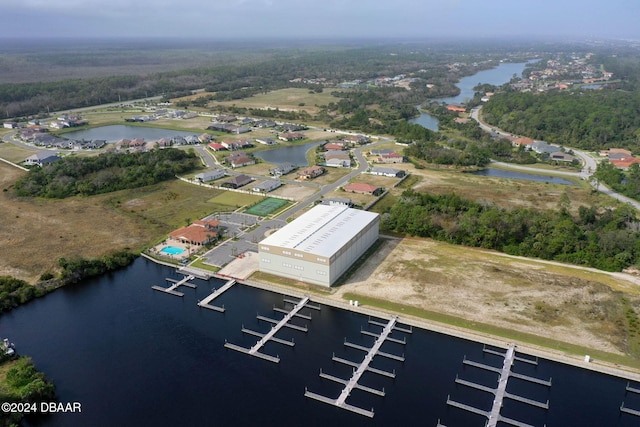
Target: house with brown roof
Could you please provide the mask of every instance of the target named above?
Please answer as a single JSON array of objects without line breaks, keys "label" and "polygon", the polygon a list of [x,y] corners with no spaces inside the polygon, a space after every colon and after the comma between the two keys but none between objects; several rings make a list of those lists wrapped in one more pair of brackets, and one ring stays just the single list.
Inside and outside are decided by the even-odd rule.
[{"label": "house with brown roof", "polygon": [[278,135],[278,139],[285,141],[291,141],[300,140],[305,138],[304,134],[300,132],[286,132]]},{"label": "house with brown roof", "polygon": [[634,164],[640,164],[640,159],[635,157],[628,157],[630,158],[626,158],[618,160],[612,159],[608,161],[615,166],[617,168],[625,170],[632,166]]},{"label": "house with brown roof", "polygon": [[366,144],[370,142],[370,140],[367,136],[363,135],[349,135],[341,139],[351,145],[362,145]]},{"label": "house with brown roof", "polygon": [[455,105],[447,105],[446,109],[449,111],[456,112],[466,112],[466,108],[461,106]]},{"label": "house with brown roof", "polygon": [[350,192],[377,196],[383,193],[384,189],[381,187],[365,183],[351,183],[343,187],[346,192]]},{"label": "house with brown roof", "polygon": [[393,152],[389,153],[385,153],[381,154],[378,158],[378,161],[382,163],[403,163],[404,161],[404,156],[400,154]]},{"label": "house with brown roof", "polygon": [[221,184],[222,187],[236,189],[248,184],[249,183],[254,180],[250,176],[244,175],[237,175],[226,181]]},{"label": "house with brown roof", "polygon": [[244,153],[240,152],[232,152],[225,160],[232,168],[241,167],[255,164],[255,160]]},{"label": "house with brown roof", "polygon": [[199,220],[187,226],[180,228],[169,233],[169,240],[173,240],[184,245],[199,246],[203,246],[215,241],[217,239],[219,231],[219,221],[213,220]]},{"label": "house with brown roof", "polygon": [[333,150],[337,151],[344,150],[346,149],[345,143],[338,141],[332,141],[324,144],[323,148],[328,151],[332,151]]},{"label": "house with brown roof", "polygon": [[299,178],[304,179],[312,179],[321,175],[325,172],[324,168],[320,166],[315,165],[303,169],[298,172],[298,174]]}]

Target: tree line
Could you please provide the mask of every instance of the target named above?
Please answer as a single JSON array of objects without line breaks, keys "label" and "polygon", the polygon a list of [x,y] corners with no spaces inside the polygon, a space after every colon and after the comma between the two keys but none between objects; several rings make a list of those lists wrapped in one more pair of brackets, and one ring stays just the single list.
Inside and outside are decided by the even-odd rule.
[{"label": "tree line", "polygon": [[39,168],[33,168],[23,177],[16,181],[14,188],[17,196],[24,196],[54,198],[62,198],[78,195],[87,196],[149,185],[174,178],[176,174],[186,173],[199,167],[198,159],[194,152],[168,148],[148,151],[127,153],[109,152],[92,157],[68,156]]},{"label": "tree line", "polygon": [[509,254],[553,260],[591,267],[608,271],[618,271],[640,262],[640,224],[632,207],[625,206],[615,209],[598,209],[594,207],[579,207],[577,217],[569,213],[568,198],[561,202],[558,211],[546,211],[524,208],[504,209],[494,206],[477,203],[460,197],[454,194],[439,195],[418,193],[412,190],[406,190],[398,201],[383,214],[381,224],[384,230],[431,238],[451,243],[496,250]]}]

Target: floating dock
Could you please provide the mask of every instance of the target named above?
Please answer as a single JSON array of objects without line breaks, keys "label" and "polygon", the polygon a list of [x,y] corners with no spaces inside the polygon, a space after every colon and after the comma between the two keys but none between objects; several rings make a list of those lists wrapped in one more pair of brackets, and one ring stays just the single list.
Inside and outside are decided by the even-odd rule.
[{"label": "floating dock", "polygon": [[490,411],[486,411],[452,400],[447,396],[447,405],[451,406],[486,417],[488,420],[485,427],[496,427],[498,422],[509,424],[518,427],[532,427],[525,423],[502,416],[500,412],[505,398],[517,401],[544,409],[549,409],[549,401],[545,402],[540,402],[507,392],[506,389],[509,378],[516,378],[549,387],[551,386],[551,378],[548,381],[512,372],[512,366],[516,360],[522,362],[537,365],[537,359],[533,360],[519,357],[515,355],[515,345],[510,345],[505,353],[490,349],[484,348],[484,352],[504,357],[502,368],[499,368],[465,359],[462,364],[498,373],[499,374],[498,385],[496,388],[489,387],[461,379],[456,377],[455,383],[482,391],[494,394],[494,398],[492,407]]},{"label": "floating dock", "polygon": [[179,287],[184,286],[189,287],[194,289],[198,286],[190,282],[196,277],[193,275],[188,275],[183,278],[184,279],[178,280],[170,278],[166,278],[166,281],[174,284],[168,287],[169,288],[164,288],[160,286],[155,285],[151,286],[152,289],[170,294],[176,296],[183,297],[184,293],[175,290]]},{"label": "floating dock", "polygon": [[[272,356],[259,351],[268,341],[272,341],[278,343],[290,346],[294,346],[293,341],[288,341],[273,337],[282,327],[287,327],[301,331],[307,332],[308,328],[288,323],[292,318],[297,315],[300,310],[306,306],[309,301],[309,297],[303,297],[300,301],[296,301],[285,299],[285,302],[296,303],[291,311],[287,312],[285,316],[280,321],[258,315],[257,318],[274,324],[269,332],[265,334],[247,329],[242,326],[242,332],[262,338],[254,345],[250,348],[243,347],[227,342],[223,345],[227,348],[279,364],[280,358],[277,356]],[[311,305],[307,308],[320,309],[316,306]]]},{"label": "floating dock", "polygon": [[224,306],[221,307],[213,305],[209,303],[232,287],[236,283],[236,279],[231,279],[226,282],[220,289],[214,290],[211,294],[201,301],[196,304],[201,307],[220,312],[225,312]]},{"label": "floating dock", "polygon": [[[624,413],[640,417],[640,410],[636,410],[631,408],[628,408],[623,405],[625,405],[624,401],[623,401],[620,407],[620,411]],[[626,388],[624,389],[628,392],[636,393],[640,394],[640,388],[634,387],[631,386],[630,382],[628,382]]]},{"label": "floating dock", "polygon": [[378,355],[400,361],[405,361],[404,356],[398,356],[388,353],[379,351],[385,341],[395,342],[401,344],[406,344],[406,339],[402,340],[394,339],[389,336],[393,330],[398,330],[409,334],[412,330],[396,327],[397,317],[394,317],[386,324],[370,320],[368,323],[384,327],[380,334],[376,334],[366,331],[360,331],[365,335],[373,336],[377,338],[371,348],[350,343],[345,340],[345,346],[365,351],[368,351],[363,360],[359,363],[336,357],[334,352],[332,359],[333,361],[345,364],[354,368],[352,376],[349,380],[347,380],[324,373],[320,370],[320,377],[345,385],[343,389],[337,398],[333,399],[310,391],[305,389],[305,397],[311,398],[321,402],[335,406],[355,413],[361,415],[373,418],[374,414],[373,408],[370,410],[365,409],[348,404],[346,401],[353,389],[361,390],[379,396],[385,396],[384,390],[379,390],[359,384],[359,381],[364,372],[370,372],[391,378],[395,378],[395,372],[389,372],[370,367],[369,365],[375,356]]}]

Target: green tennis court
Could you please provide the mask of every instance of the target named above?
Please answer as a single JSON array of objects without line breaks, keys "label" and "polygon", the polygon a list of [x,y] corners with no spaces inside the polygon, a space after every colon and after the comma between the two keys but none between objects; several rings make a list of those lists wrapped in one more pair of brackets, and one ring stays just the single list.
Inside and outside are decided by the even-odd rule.
[{"label": "green tennis court", "polygon": [[246,210],[246,213],[259,216],[266,216],[273,212],[277,210],[288,203],[287,200],[276,198],[267,198]]}]

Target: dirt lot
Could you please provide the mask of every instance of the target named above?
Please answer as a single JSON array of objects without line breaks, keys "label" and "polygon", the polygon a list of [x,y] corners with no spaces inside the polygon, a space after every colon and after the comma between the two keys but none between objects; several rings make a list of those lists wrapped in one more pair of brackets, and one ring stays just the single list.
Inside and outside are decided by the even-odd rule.
[{"label": "dirt lot", "polygon": [[370,297],[494,326],[523,332],[612,353],[622,354],[628,351],[627,337],[616,324],[623,316],[625,305],[621,291],[625,292],[627,301],[637,309],[640,302],[640,279],[631,275],[611,274],[541,261],[511,257],[496,253],[450,245],[425,239],[390,239],[386,240],[378,251],[340,287],[332,297],[340,298],[347,293]]}]

